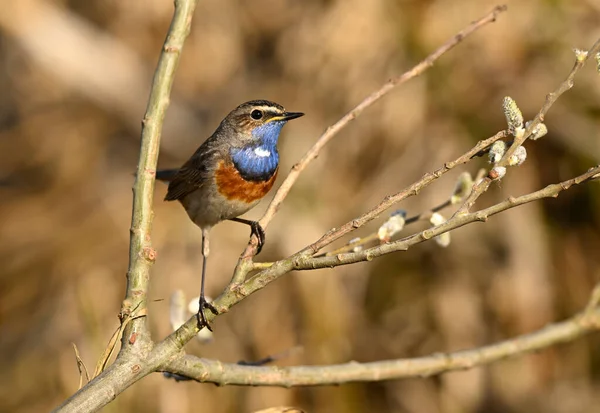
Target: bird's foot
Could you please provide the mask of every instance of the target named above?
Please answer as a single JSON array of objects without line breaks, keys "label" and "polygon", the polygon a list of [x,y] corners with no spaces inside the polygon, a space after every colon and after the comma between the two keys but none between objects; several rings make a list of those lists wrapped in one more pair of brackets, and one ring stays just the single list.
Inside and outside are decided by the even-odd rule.
[{"label": "bird's foot", "polygon": [[242,218],[236,218],[230,218],[230,220],[236,222],[242,223],[251,226],[251,236],[254,235],[256,236],[258,241],[257,245],[257,249],[256,256],[260,253],[265,242],[265,232],[261,225],[256,221],[247,220]]},{"label": "bird's foot", "polygon": [[257,246],[257,250],[256,255],[258,255],[261,251],[264,245],[265,241],[265,232],[261,225],[256,221],[251,221],[252,223],[250,224],[251,230],[251,236],[256,235],[258,241]]},{"label": "bird's foot", "polygon": [[198,327],[200,331],[205,326],[209,331],[213,331],[204,313],[204,309],[210,310],[214,315],[218,315],[218,311],[211,303],[207,301],[205,297],[201,297],[199,301],[199,309],[197,315]]}]

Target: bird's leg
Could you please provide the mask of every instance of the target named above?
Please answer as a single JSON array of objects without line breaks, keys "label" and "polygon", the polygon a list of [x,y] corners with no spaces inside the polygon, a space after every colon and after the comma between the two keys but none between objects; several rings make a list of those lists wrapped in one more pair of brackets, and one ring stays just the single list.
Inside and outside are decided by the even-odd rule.
[{"label": "bird's leg", "polygon": [[255,234],[258,240],[256,256],[260,253],[265,242],[265,234],[264,230],[261,226],[257,221],[253,221],[240,218],[233,218],[229,220],[249,225],[251,228],[251,236]]},{"label": "bird's leg", "polygon": [[206,308],[210,310],[213,314],[217,315],[219,313],[214,306],[206,300],[204,291],[205,285],[205,280],[207,260],[209,253],[209,228],[202,228],[202,250],[203,260],[201,282],[201,290],[199,300],[199,309],[197,314],[199,330],[206,326],[211,332],[212,330],[204,314],[204,309]]}]

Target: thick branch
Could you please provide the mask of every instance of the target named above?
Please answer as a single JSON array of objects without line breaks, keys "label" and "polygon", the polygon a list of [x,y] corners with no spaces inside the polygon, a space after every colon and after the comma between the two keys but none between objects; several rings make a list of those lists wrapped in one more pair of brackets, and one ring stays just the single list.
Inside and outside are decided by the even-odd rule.
[{"label": "thick branch", "polygon": [[114,364],[72,396],[54,411],[64,412],[85,412],[98,410],[108,403],[129,386],[155,369],[156,365],[145,358],[152,348],[145,318],[147,292],[150,268],[155,256],[150,237],[153,216],[152,205],[156,166],[162,125],[167,108],[175,71],[179,61],[180,54],[184,41],[189,33],[192,16],[198,0],[176,0],[174,16],[166,38],[154,77],[148,105],[142,124],[141,148],[135,184],[133,190],[133,206],[130,245],[130,261],[127,276],[127,293],[121,311],[122,319],[131,318],[124,330],[121,350]]},{"label": "thick branch", "polygon": [[418,358],[389,360],[367,363],[352,362],[345,364],[324,366],[272,367],[254,367],[222,363],[218,361],[202,359],[188,355],[172,362],[166,371],[194,379],[201,382],[210,382],[222,385],[253,385],[286,387],[337,384],[364,381],[376,381],[415,377],[424,377],[452,371],[464,370],[549,347],[556,344],[572,341],[586,334],[600,329],[600,310],[596,309],[578,315],[563,322],[552,324],[538,331],[494,344],[469,350],[445,354],[440,353]]}]

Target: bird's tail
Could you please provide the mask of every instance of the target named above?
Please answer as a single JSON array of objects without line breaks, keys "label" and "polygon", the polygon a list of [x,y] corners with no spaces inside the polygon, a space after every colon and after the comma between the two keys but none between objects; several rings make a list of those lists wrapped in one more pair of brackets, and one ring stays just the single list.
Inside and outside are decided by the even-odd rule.
[{"label": "bird's tail", "polygon": [[177,169],[167,169],[165,170],[157,170],[156,173],[156,179],[164,182],[168,182],[172,181],[179,170]]}]

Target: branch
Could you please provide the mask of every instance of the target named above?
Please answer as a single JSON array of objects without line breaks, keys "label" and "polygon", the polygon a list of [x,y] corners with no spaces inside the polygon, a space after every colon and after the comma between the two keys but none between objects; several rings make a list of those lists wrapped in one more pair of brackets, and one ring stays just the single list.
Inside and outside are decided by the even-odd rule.
[{"label": "branch", "polygon": [[[327,245],[338,239],[342,236],[360,227],[379,216],[379,214],[396,203],[416,194],[440,176],[459,163],[466,163],[470,158],[466,159],[464,154],[463,156],[439,169],[431,174],[427,174],[419,181],[408,188],[394,195],[386,197],[382,202],[370,211],[336,229],[332,229],[317,241],[302,251],[314,254]],[[596,55],[600,49],[600,39],[592,47],[584,59],[577,58],[574,66],[566,78],[555,91],[547,95],[546,100],[539,112],[520,137],[515,138],[512,145],[497,165],[507,167],[509,158],[514,152],[535,129],[553,104],[562,94],[573,86],[573,80],[578,71],[582,68],[590,57]],[[491,178],[487,177],[474,186],[471,193],[461,207],[455,212],[454,216],[465,214],[470,210],[480,195],[484,193],[492,182]],[[489,145],[481,147],[481,141],[475,148],[483,149],[492,144],[494,141],[508,136],[505,130],[489,140]],[[478,155],[471,150],[467,153],[472,157]],[[499,137],[503,132],[503,136]]]},{"label": "branch", "polygon": [[300,270],[309,270],[321,268],[329,268],[364,261],[370,261],[375,258],[397,251],[405,251],[410,247],[457,228],[475,222],[484,222],[491,216],[515,207],[544,198],[557,197],[559,193],[571,187],[596,178],[600,171],[600,165],[590,169],[585,173],[579,176],[557,184],[553,184],[535,192],[518,197],[510,197],[504,201],[485,209],[472,213],[455,216],[442,224],[425,230],[400,240],[381,245],[358,252],[338,254],[331,256],[312,257],[301,252],[297,253],[286,259],[276,262],[271,266],[252,277],[242,286],[238,290],[238,294],[245,296],[252,294],[274,280],[279,277],[281,269]]},{"label": "branch", "polygon": [[148,356],[152,348],[146,321],[146,298],[150,269],[156,254],[151,245],[152,203],[156,168],[162,125],[167,108],[175,71],[178,64],[183,44],[190,31],[191,19],[198,0],[176,0],[174,14],[155,73],[146,113],[142,122],[141,148],[135,184],[133,190],[133,206],[130,243],[130,261],[127,276],[127,290],[120,314],[122,320],[131,320],[124,328],[121,350],[115,362],[106,370],[63,403],[54,411],[61,412],[85,412],[98,410],[112,400],[129,386],[156,369],[157,365]]},{"label": "branch", "polygon": [[254,367],[222,363],[218,361],[202,359],[188,355],[172,362],[167,372],[191,378],[200,382],[210,382],[222,385],[232,385],[277,386],[286,387],[337,384],[364,381],[376,381],[416,377],[426,377],[442,373],[468,369],[508,358],[543,349],[555,344],[568,342],[600,329],[600,308],[577,315],[565,321],[552,324],[538,331],[494,344],[473,349],[444,354],[439,353],[424,357],[390,360],[367,363],[352,362],[345,364],[324,366],[272,367]]},{"label": "branch", "polygon": [[[583,54],[579,51],[575,51],[576,56],[576,60],[574,65],[567,77],[558,87],[556,90],[548,94],[542,107],[538,113],[525,129],[524,133],[517,136],[500,161],[496,164],[497,166],[506,167],[509,159],[522,144],[529,138],[540,123],[544,120],[547,113],[552,106],[561,95],[572,88],[574,84],[574,79],[577,73],[587,62],[591,58],[597,55],[600,50],[600,40],[599,38],[587,53]],[[455,213],[455,215],[463,214],[469,211],[475,203],[478,198],[488,189],[492,181],[491,177],[487,177],[475,185],[471,194],[463,204]]]},{"label": "branch", "polygon": [[396,87],[420,75],[431,66],[444,54],[457,45],[467,37],[484,26],[496,21],[498,15],[507,10],[506,4],[495,7],[490,13],[473,22],[411,69],[400,76],[391,79],[380,88],[369,95],[353,109],[333,125],[327,128],[317,141],[298,163],[294,165],[274,197],[260,221],[263,228],[267,226],[297,180],[301,172],[315,159],[326,144],[353,120],[357,118],[364,110],[386,95]]},{"label": "branch", "polygon": [[475,222],[485,222],[491,216],[521,205],[546,198],[555,198],[562,192],[574,185],[580,184],[593,179],[600,171],[600,165],[590,169],[584,174],[557,184],[552,184],[540,190],[518,197],[510,197],[504,201],[479,211],[461,215],[456,215],[442,224],[422,231],[399,240],[354,253],[342,253],[331,256],[315,257],[300,256],[293,260],[293,270],[304,270],[322,268],[329,268],[364,261],[370,261],[375,258],[397,251],[405,251],[412,246],[468,224]]},{"label": "branch", "polygon": [[[435,63],[437,59],[457,45],[470,35],[484,26],[496,20],[498,15],[507,10],[507,5],[500,5],[481,18],[473,22],[455,35],[413,68],[401,75],[391,79],[380,88],[369,95],[353,109],[325,131],[299,162],[294,165],[286,178],[279,188],[260,221],[261,227],[266,228],[271,220],[297,180],[301,172],[312,162],[327,143],[353,120],[357,118],[364,110],[376,102],[398,86],[420,75]],[[256,250],[256,237],[252,237],[249,244],[243,253],[234,272],[232,279],[226,290],[233,291],[244,281],[248,273],[254,268],[250,261]],[[485,149],[485,145],[479,149]]]},{"label": "branch", "polygon": [[417,194],[433,182],[446,173],[457,166],[468,162],[484,149],[488,147],[498,140],[502,139],[508,136],[508,131],[500,131],[495,135],[487,139],[480,141],[471,149],[453,161],[447,162],[441,167],[434,171],[426,174],[418,181],[408,187],[393,195],[385,197],[378,205],[359,217],[345,224],[339,228],[335,228],[329,231],[314,243],[301,251],[311,255],[348,233],[363,226],[368,222],[376,218],[383,212],[395,204]]},{"label": "branch", "polygon": [[[341,253],[356,251],[366,248],[368,244],[380,244],[390,242],[395,235],[406,228],[411,224],[421,221],[427,221],[431,224],[431,219],[435,214],[445,209],[460,203],[470,194],[474,183],[482,179],[488,172],[484,169],[479,169],[474,179],[468,171],[460,174],[456,182],[452,194],[442,203],[428,210],[419,213],[410,217],[405,217],[398,221],[398,215],[402,216],[399,210],[391,214],[385,222],[374,232],[365,236],[353,239],[343,246],[331,251],[314,255],[314,257],[329,256],[335,255]],[[260,269],[267,268],[258,263],[254,263],[254,269]]]},{"label": "branch", "polygon": [[[541,198],[551,196],[555,196],[567,186],[578,183],[582,180],[593,179],[599,172],[597,167],[578,177],[560,184],[552,185],[538,192],[517,198],[510,198],[505,202],[472,214],[456,212],[452,218],[443,224],[398,241],[357,252],[332,256],[312,257],[321,249],[348,233],[376,218],[384,211],[393,205],[411,196],[417,195],[419,191],[456,166],[467,162],[496,141],[510,136],[508,131],[501,131],[486,140],[481,141],[470,150],[455,160],[445,164],[434,172],[427,173],[419,180],[396,194],[384,198],[380,204],[362,215],[338,228],[333,228],[314,243],[289,257],[278,261],[253,276],[244,283],[247,274],[254,268],[249,251],[250,244],[239,260],[231,282],[222,295],[213,302],[219,313],[223,313],[249,295],[261,289],[283,275],[293,270],[304,270],[336,266],[371,260],[387,253],[406,249],[410,246],[474,221],[483,221],[489,216],[527,202],[530,196]],[[192,317],[176,332],[160,344],[173,345],[173,351],[179,351],[196,333],[195,318]],[[587,60],[579,60],[566,79],[557,90],[549,95],[554,97],[546,102],[540,111],[543,116],[549,109],[552,103],[566,90],[564,85],[572,84],[573,77]],[[480,183],[474,186],[471,193],[459,211],[467,204],[485,191],[491,182],[490,178],[484,178]],[[595,55],[600,47],[600,41],[593,46],[588,55]],[[536,125],[532,122],[526,130],[530,133]],[[208,313],[208,321],[214,320],[214,315]],[[507,163],[506,154],[501,161]]]},{"label": "branch", "polygon": [[[332,229],[316,242],[287,258],[273,263],[244,282],[245,276],[254,268],[251,257],[244,254],[238,263],[232,281],[226,290],[213,303],[220,313],[227,312],[231,307],[285,274],[293,270],[304,270],[336,266],[369,260],[394,251],[405,250],[411,246],[472,222],[485,221],[487,217],[522,204],[547,197],[554,197],[571,186],[588,180],[597,178],[600,173],[600,166],[591,169],[586,173],[567,181],[547,187],[539,191],[516,198],[512,197],[501,203],[475,213],[456,214],[447,222],[398,241],[354,253],[338,254],[334,256],[314,257],[315,253],[338,238],[370,221],[395,203],[414,195],[445,173],[459,164],[466,163],[494,142],[508,136],[508,131],[501,131],[494,136],[480,142],[469,151],[435,171],[424,175],[420,180],[394,195],[386,197],[382,202],[370,211],[344,225],[338,229]],[[183,326],[156,346],[155,350],[166,355],[181,352],[184,346],[197,332],[196,318],[192,316]],[[174,357],[160,366],[162,370],[178,374],[182,357]],[[547,111],[550,105],[546,103],[540,112]],[[207,317],[211,322],[215,316],[208,313]],[[572,70],[568,77],[572,78],[576,72]],[[595,53],[595,48],[589,53]],[[219,362],[219,367],[225,366]]]},{"label": "branch", "polygon": [[[62,405],[55,411],[95,411],[108,403],[128,387],[151,372],[162,371],[199,380],[225,384],[279,385],[284,386],[343,383],[348,381],[377,380],[432,374],[467,368],[546,347],[559,342],[569,341],[598,328],[600,324],[600,310],[594,307],[598,300],[597,293],[585,312],[561,323],[554,324],[541,331],[489,346],[467,351],[407,360],[394,360],[363,364],[351,363],[345,365],[283,368],[232,365],[186,356],[182,348],[198,331],[196,316],[192,317],[176,331],[159,343],[151,343],[145,317],[149,271],[156,255],[150,240],[153,190],[161,129],[177,64],[183,43],[189,32],[192,15],[198,0],[175,0],[175,12],[155,75],[147,111],[143,121],[141,150],[134,195],[127,291],[121,312],[121,320],[129,320],[123,327],[122,348],[115,362]],[[471,222],[482,221],[494,214],[534,200],[556,195],[572,185],[596,178],[600,173],[600,165],[576,178],[518,198],[512,198],[479,212],[459,214],[443,224],[395,242],[376,247],[357,253],[320,257],[312,256],[320,249],[347,233],[373,219],[393,204],[417,193],[452,168],[469,160],[497,140],[508,136],[505,130],[477,144],[473,149],[398,193],[385,199],[369,212],[339,228],[329,231],[318,241],[292,256],[274,263],[244,283],[245,276],[253,269],[251,244],[239,262],[230,287],[213,303],[221,313],[286,273],[296,269],[300,270],[340,265],[366,260],[408,247]],[[461,42],[463,38],[495,19],[507,7],[499,6],[486,16],[470,25],[410,71],[389,81],[327,130],[291,171],[272,201],[261,221],[263,227],[268,224],[300,174],[334,136],[367,108],[398,85],[420,74],[429,67],[444,53]],[[553,101],[548,100],[537,118],[539,123]],[[571,72],[569,89],[577,69],[577,65]],[[215,316],[210,312],[207,316],[210,322]],[[536,124],[532,124],[528,129],[529,134]]]},{"label": "branch", "polygon": [[[518,197],[510,197],[502,202],[477,212],[455,216],[441,225],[425,230],[400,240],[357,252],[337,254],[333,256],[327,256],[313,257],[307,254],[303,250],[287,258],[273,263],[252,277],[243,284],[228,290],[213,303],[221,313],[227,312],[232,306],[238,303],[244,298],[256,292],[285,274],[293,270],[309,270],[321,268],[329,268],[364,261],[370,261],[375,258],[397,251],[405,251],[410,247],[457,228],[475,222],[484,222],[491,216],[515,207],[544,198],[557,197],[559,193],[573,186],[592,180],[598,179],[600,172],[600,164],[579,176],[557,184],[553,184],[535,192]],[[196,321],[195,317],[191,317],[182,327],[158,345],[156,349],[166,354],[180,351],[186,343],[197,332]],[[484,141],[462,156],[468,158],[470,154],[479,151],[479,146],[496,137]],[[401,193],[409,195],[411,186]],[[215,316],[207,313],[207,319],[212,320]],[[167,363],[164,368],[168,371],[172,364]]]}]

